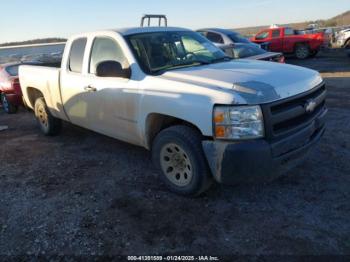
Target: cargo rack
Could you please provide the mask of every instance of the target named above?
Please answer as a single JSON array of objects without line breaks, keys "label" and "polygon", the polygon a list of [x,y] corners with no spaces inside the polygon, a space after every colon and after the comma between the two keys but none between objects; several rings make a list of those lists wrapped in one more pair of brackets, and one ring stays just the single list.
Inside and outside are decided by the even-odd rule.
[{"label": "cargo rack", "polygon": [[147,25],[149,28],[151,25],[151,20],[154,19],[158,19],[158,26],[161,27],[162,25],[162,21],[164,21],[164,26],[167,27],[168,25],[168,21],[166,15],[147,14],[146,14],[142,17],[141,22],[141,27],[145,27],[145,21],[148,20]]}]

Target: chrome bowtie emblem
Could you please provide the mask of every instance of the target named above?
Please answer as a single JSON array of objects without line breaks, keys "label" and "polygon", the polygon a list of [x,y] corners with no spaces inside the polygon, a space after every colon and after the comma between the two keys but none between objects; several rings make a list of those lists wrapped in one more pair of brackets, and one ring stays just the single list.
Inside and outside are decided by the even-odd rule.
[{"label": "chrome bowtie emblem", "polygon": [[311,113],[314,112],[315,108],[316,109],[317,104],[315,100],[311,99],[312,100],[308,100],[305,105],[306,106],[304,106],[307,113]]}]

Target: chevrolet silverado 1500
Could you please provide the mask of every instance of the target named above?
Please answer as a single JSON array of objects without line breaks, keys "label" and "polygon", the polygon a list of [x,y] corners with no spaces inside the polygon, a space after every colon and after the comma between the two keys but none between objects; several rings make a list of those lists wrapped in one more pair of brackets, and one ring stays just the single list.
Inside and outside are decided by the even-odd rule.
[{"label": "chevrolet silverado 1500", "polygon": [[272,178],[290,168],[300,161],[308,150],[324,134],[326,109],[325,104],[326,91],[324,82],[318,72],[300,67],[269,62],[241,60],[232,60],[200,34],[182,28],[164,27],[147,27],[94,32],[73,36],[67,43],[64,53],[61,68],[34,66],[21,66],[19,70],[20,83],[26,104],[34,111],[42,131],[47,135],[54,135],[59,132],[62,120],[151,150],[154,162],[165,182],[171,190],[184,195],[197,195],[206,190],[215,179],[218,183],[232,184],[256,181]]}]

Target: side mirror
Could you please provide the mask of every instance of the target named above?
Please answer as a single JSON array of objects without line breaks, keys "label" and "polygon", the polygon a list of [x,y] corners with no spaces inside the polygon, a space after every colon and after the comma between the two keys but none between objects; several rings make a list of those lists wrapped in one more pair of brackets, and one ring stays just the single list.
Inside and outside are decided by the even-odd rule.
[{"label": "side mirror", "polygon": [[96,75],[100,77],[116,77],[125,78],[129,79],[131,76],[131,68],[123,69],[121,64],[119,62],[115,61],[101,61],[97,66],[96,71]]}]

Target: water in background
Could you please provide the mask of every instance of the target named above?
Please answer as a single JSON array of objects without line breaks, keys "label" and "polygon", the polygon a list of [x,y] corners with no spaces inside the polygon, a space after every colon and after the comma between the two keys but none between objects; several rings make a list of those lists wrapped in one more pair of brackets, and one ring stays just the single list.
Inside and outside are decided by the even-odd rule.
[{"label": "water in background", "polygon": [[64,49],[65,45],[66,44],[54,44],[56,45],[40,46],[21,47],[11,48],[11,47],[3,49],[0,49],[0,63],[5,63],[10,62],[19,61],[28,57],[29,61],[31,56],[32,57],[43,55],[52,55],[62,53]]}]

